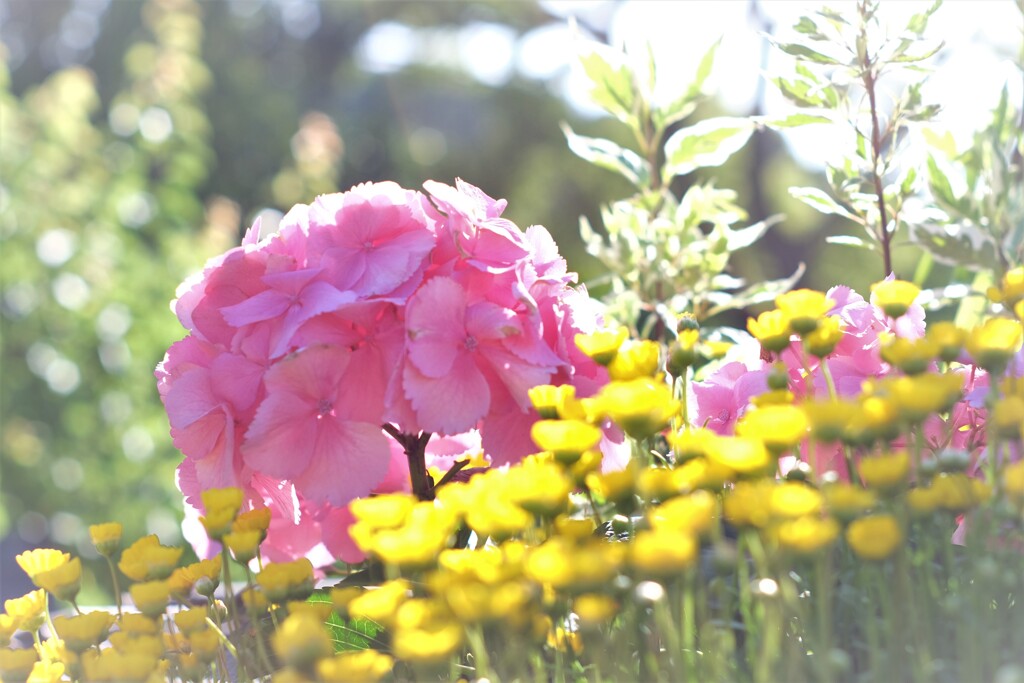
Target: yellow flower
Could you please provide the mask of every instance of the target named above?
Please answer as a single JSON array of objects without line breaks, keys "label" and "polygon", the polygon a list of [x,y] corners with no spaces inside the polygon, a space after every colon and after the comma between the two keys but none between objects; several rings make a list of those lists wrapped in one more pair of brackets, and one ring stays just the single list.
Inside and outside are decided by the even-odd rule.
[{"label": "yellow flower", "polygon": [[201,497],[204,509],[208,512],[227,510],[230,511],[232,516],[240,510],[244,497],[242,490],[236,487],[225,487],[227,488],[209,489],[202,492]]},{"label": "yellow flower", "polygon": [[237,509],[231,508],[213,508],[208,511],[206,515],[200,516],[199,519],[210,539],[220,541],[226,533],[230,532],[237,513]]},{"label": "yellow flower", "polygon": [[687,368],[695,364],[698,360],[697,345],[700,339],[700,329],[684,329],[679,331],[678,338],[670,345],[666,365],[666,370],[675,377],[680,377],[684,375]]},{"label": "yellow flower", "polygon": [[35,663],[27,679],[27,683],[59,683],[63,678],[65,671],[65,663],[58,661],[40,661]]},{"label": "yellow flower", "polygon": [[363,594],[364,588],[357,586],[349,586],[347,587],[336,587],[331,589],[329,593],[334,610],[342,614],[347,614],[348,607],[349,603],[357,597]]},{"label": "yellow flower", "polygon": [[536,582],[549,585],[560,590],[571,588],[580,591],[594,590],[610,581],[616,574],[623,560],[624,545],[620,544],[610,544],[602,540],[589,540],[579,543],[571,539],[554,537],[539,546],[531,548],[523,567],[525,575]]},{"label": "yellow flower", "polygon": [[273,563],[265,565],[256,578],[256,582],[266,595],[269,600],[276,603],[282,603],[289,599],[306,599],[312,593],[314,586],[313,568],[311,562],[305,557],[291,562]]},{"label": "yellow flower", "polygon": [[161,626],[156,620],[146,615],[137,613],[125,613],[118,619],[118,624],[121,631],[127,633],[135,635],[154,635],[160,632]]},{"label": "yellow flower", "polygon": [[672,470],[652,467],[642,470],[637,477],[636,488],[638,493],[643,499],[648,501],[659,500],[664,501],[679,494],[673,479]]},{"label": "yellow flower", "polygon": [[91,541],[99,554],[104,557],[111,557],[120,547],[123,530],[122,524],[115,522],[109,522],[89,526],[89,532]]},{"label": "yellow flower", "polygon": [[775,536],[782,548],[803,555],[812,555],[835,541],[840,531],[839,524],[833,518],[824,518],[808,515],[783,522],[775,529]]},{"label": "yellow flower", "polygon": [[992,408],[989,414],[988,423],[1000,438],[1012,440],[1020,438],[1022,425],[1024,421],[1024,396],[1010,395],[999,400]]},{"label": "yellow flower", "polygon": [[888,514],[878,514],[863,517],[852,522],[846,530],[846,538],[847,542],[856,555],[867,560],[882,560],[890,556],[903,543],[903,532],[896,518]]},{"label": "yellow flower", "polygon": [[389,627],[393,622],[394,616],[400,605],[409,597],[411,586],[406,580],[393,580],[383,584],[378,588],[366,591],[358,597],[350,601],[348,605],[348,611],[351,616],[357,618],[365,618]]},{"label": "yellow flower", "polygon": [[207,609],[204,607],[195,607],[179,611],[174,614],[173,619],[175,624],[182,633],[187,636],[193,632],[203,630],[208,627],[206,620],[207,616]]},{"label": "yellow flower", "polygon": [[294,600],[287,602],[285,606],[287,610],[288,614],[307,613],[317,619],[322,623],[326,623],[334,609],[332,604],[328,602],[322,602],[300,601]]},{"label": "yellow flower", "polygon": [[629,549],[630,564],[643,575],[658,577],[666,577],[680,572],[694,565],[700,547],[692,535],[684,532],[668,530],[645,530],[637,533]]},{"label": "yellow flower", "polygon": [[599,428],[581,420],[539,420],[531,426],[531,436],[534,442],[543,450],[549,451],[561,462],[572,464],[578,460],[583,452],[597,446],[603,434]]},{"label": "yellow flower", "polygon": [[821,510],[823,503],[823,498],[820,492],[806,484],[798,482],[783,482],[772,489],[769,499],[769,506],[771,514],[778,518],[796,518],[816,514]]},{"label": "yellow flower", "polygon": [[37,652],[31,648],[15,650],[4,648],[0,650],[0,679],[7,681],[26,681],[39,659]]},{"label": "yellow flower", "polygon": [[843,336],[843,324],[838,316],[825,316],[814,330],[802,336],[803,345],[807,352],[816,357],[823,358],[833,352]]},{"label": "yellow flower", "polygon": [[912,514],[917,517],[925,517],[939,507],[939,501],[937,493],[932,487],[919,487],[908,490],[905,494],[905,501]]},{"label": "yellow flower", "polygon": [[547,637],[547,646],[560,652],[573,652],[577,654],[582,653],[584,646],[581,638],[579,632],[565,629],[561,626],[549,630]]},{"label": "yellow flower", "polygon": [[151,618],[161,614],[166,609],[170,599],[170,589],[169,582],[165,580],[155,580],[153,581],[136,583],[129,588],[132,599],[139,611]]},{"label": "yellow flower", "polygon": [[59,599],[72,602],[76,596],[81,586],[82,566],[80,558],[76,557],[69,561],[48,570],[37,573],[33,580],[35,584]]},{"label": "yellow flower", "polygon": [[617,354],[619,349],[628,337],[628,329],[621,327],[614,330],[604,330],[589,334],[576,334],[575,341],[577,347],[586,355],[599,364],[606,366],[612,362]]},{"label": "yellow flower", "polygon": [[982,325],[973,329],[969,334],[966,344],[967,351],[976,363],[992,374],[997,375],[1002,374],[1009,360],[1020,347],[1022,338],[1022,327],[1020,321],[1003,318],[990,318]]},{"label": "yellow flower", "polygon": [[248,564],[250,560],[255,558],[259,550],[259,546],[264,534],[259,529],[247,531],[234,531],[227,533],[222,536],[222,541],[229,549],[234,557],[239,563]]},{"label": "yellow flower", "polygon": [[463,638],[463,628],[439,601],[427,599],[413,599],[401,604],[395,616],[395,632],[393,638],[394,652],[399,659],[421,663],[438,663],[447,659],[461,643]]},{"label": "yellow flower", "polygon": [[405,494],[386,494],[364,498],[356,499],[349,505],[352,513],[357,521],[369,523],[374,528],[395,528],[400,526],[404,523],[416,500],[413,496]]},{"label": "yellow flower", "polygon": [[652,529],[687,533],[688,535],[701,536],[709,532],[717,519],[717,498],[706,490],[699,490],[685,496],[675,498],[648,511],[647,516]]},{"label": "yellow flower", "polygon": [[554,518],[568,507],[570,494],[574,487],[574,483],[565,473],[562,467],[553,462],[527,458],[520,465],[511,467],[506,473],[505,480],[506,493],[513,502],[531,513],[549,519]]},{"label": "yellow flower", "polygon": [[872,491],[844,482],[838,482],[824,487],[822,491],[828,509],[831,514],[844,521],[849,521],[872,509],[877,503],[877,498]]},{"label": "yellow flower", "polygon": [[147,681],[152,674],[158,670],[158,659],[142,652],[120,652],[112,648],[102,649],[99,653],[87,652],[82,656],[82,663],[85,670],[84,679],[102,681],[119,681],[123,683],[142,682]]},{"label": "yellow flower", "polygon": [[457,518],[450,510],[436,506],[431,501],[418,504],[414,507],[406,524],[398,529],[379,530],[371,537],[361,542],[366,550],[389,565],[405,569],[414,569],[428,567],[434,563],[438,554],[447,546],[449,537],[454,531]]},{"label": "yellow flower", "polygon": [[937,502],[937,506],[954,513],[960,513],[972,508],[991,497],[991,487],[981,480],[971,478],[962,473],[951,474],[947,473],[942,473],[932,479],[931,488]]},{"label": "yellow flower", "polygon": [[263,591],[255,588],[248,588],[243,590],[240,596],[247,611],[251,614],[261,614],[266,613],[270,605],[270,602]]},{"label": "yellow flower", "polygon": [[6,647],[10,642],[11,638],[20,627],[20,620],[6,613],[0,613],[0,647]]},{"label": "yellow flower", "polygon": [[613,382],[603,387],[597,397],[598,410],[606,415],[629,435],[637,439],[646,438],[664,429],[679,412],[680,404],[673,396],[671,388],[661,381],[646,377],[623,382]]},{"label": "yellow flower", "polygon": [[590,490],[606,501],[618,504],[631,502],[636,489],[637,467],[632,460],[628,466],[622,470],[588,474],[586,478],[586,483]]},{"label": "yellow flower", "polygon": [[834,442],[841,437],[846,426],[858,410],[857,405],[849,401],[841,400],[808,401],[801,406],[808,419],[811,432],[816,440],[823,442]]},{"label": "yellow flower", "polygon": [[302,669],[311,665],[318,660],[334,653],[330,637],[326,630],[322,621],[312,614],[304,613],[295,613],[288,616],[271,637],[271,644],[279,659],[286,665]]},{"label": "yellow flower", "polygon": [[883,455],[862,458],[858,464],[858,470],[865,485],[871,488],[887,491],[897,489],[906,483],[910,468],[910,459],[907,452],[902,450]]},{"label": "yellow flower", "polygon": [[743,437],[748,437],[761,440],[775,458],[796,447],[808,434],[808,420],[802,408],[790,405],[771,405],[748,411],[736,424],[736,435]]},{"label": "yellow flower", "polygon": [[529,389],[528,394],[530,401],[542,419],[578,419],[583,417],[583,413],[575,394],[575,386],[567,384],[557,386],[551,385],[539,385]]},{"label": "yellow flower", "polygon": [[791,330],[798,334],[803,335],[813,331],[834,305],[833,301],[827,299],[825,294],[817,291],[806,289],[800,289],[783,294],[777,297],[775,301],[776,305],[781,312],[789,317]]},{"label": "yellow flower", "polygon": [[928,325],[926,336],[937,347],[937,355],[944,363],[951,363],[959,357],[967,338],[967,331],[948,321],[940,321]]},{"label": "yellow flower", "polygon": [[581,627],[585,628],[603,625],[608,623],[615,617],[619,610],[619,602],[608,595],[597,593],[587,593],[576,597],[573,603],[573,611],[579,619]]},{"label": "yellow flower", "polygon": [[1015,463],[1006,466],[1003,471],[1003,477],[1004,489],[1009,497],[1019,506],[1024,505],[1024,459]]},{"label": "yellow flower", "polygon": [[168,578],[173,571],[183,552],[183,548],[162,546],[156,535],[149,535],[139,539],[123,551],[118,566],[125,575],[134,581],[158,580]]},{"label": "yellow flower", "polygon": [[4,604],[6,613],[19,622],[19,628],[29,632],[34,632],[43,624],[47,602],[46,591],[39,589],[28,593],[21,597],[7,600]]},{"label": "yellow flower", "polygon": [[172,595],[181,602],[187,601],[193,587],[202,595],[210,597],[219,584],[219,579],[222,568],[222,557],[218,555],[211,559],[200,561],[174,570],[168,579]]},{"label": "yellow flower", "polygon": [[699,489],[716,490],[721,489],[725,482],[730,480],[736,475],[732,469],[718,462],[701,457],[688,460],[674,470],[672,474],[673,481],[677,489],[681,492],[687,492]]},{"label": "yellow flower", "polygon": [[710,443],[708,450],[708,458],[742,475],[762,473],[775,465],[775,461],[771,456],[765,444],[760,439],[739,436],[735,437],[721,437]]},{"label": "yellow flower", "polygon": [[114,632],[109,635],[108,639],[113,648],[123,653],[143,653],[155,659],[160,658],[164,653],[165,647],[163,638],[159,635],[134,635],[122,632]]},{"label": "yellow flower", "polygon": [[189,647],[192,653],[201,661],[208,664],[213,661],[217,657],[221,650],[221,643],[220,638],[215,630],[211,629],[193,631],[188,637]]},{"label": "yellow flower", "polygon": [[270,508],[262,507],[264,508],[256,508],[243,512],[239,513],[232,525],[232,532],[255,531],[261,531],[261,542],[266,538],[266,534],[271,520],[271,512]]},{"label": "yellow flower", "polygon": [[625,342],[619,349],[616,355],[607,366],[610,378],[615,381],[625,381],[645,377],[653,377],[657,374],[660,363],[660,347],[658,343],[649,340],[637,341],[630,340]]},{"label": "yellow flower", "polygon": [[[909,375],[918,375],[926,371],[934,359],[938,356],[940,349],[936,343],[927,337],[913,340],[891,337],[881,343],[880,350],[881,359]],[[883,337],[881,333],[879,337],[881,341]]]},{"label": "yellow flower", "polygon": [[913,283],[901,280],[893,279],[875,283],[871,287],[871,302],[880,308],[888,315],[893,318],[898,318],[905,314],[916,298],[920,293],[920,288]]},{"label": "yellow flower", "polygon": [[693,458],[706,456],[708,451],[708,445],[719,436],[708,428],[686,428],[682,430],[670,432],[667,436],[667,440],[672,448],[676,463],[680,463]]},{"label": "yellow flower", "polygon": [[40,548],[21,553],[15,557],[18,564],[33,581],[38,574],[58,567],[70,561],[71,554],[54,549]]},{"label": "yellow flower", "polygon": [[762,312],[757,318],[749,318],[747,322],[747,329],[760,343],[764,350],[778,354],[789,346],[792,334],[789,315],[779,309]]},{"label": "yellow flower", "polygon": [[962,396],[963,377],[956,373],[937,374],[933,373],[927,373],[911,377],[891,377],[877,383],[877,390],[887,395],[892,401],[903,419],[914,423],[922,421],[931,414],[949,409]]},{"label": "yellow flower", "polygon": [[331,657],[322,659],[316,664],[317,678],[325,683],[343,683],[372,682],[380,680],[390,672],[394,664],[394,659],[390,656],[370,649],[358,651],[349,651],[338,653]]},{"label": "yellow flower", "polygon": [[1024,266],[1018,266],[1006,272],[1002,279],[999,288],[991,287],[988,293],[990,298],[994,301],[1002,304],[1007,308],[1012,308],[1019,302],[1024,299]]},{"label": "yellow flower", "polygon": [[899,432],[899,415],[895,402],[887,397],[875,396],[865,396],[856,407],[856,411],[850,418],[846,425],[842,437],[843,441],[855,445],[866,445],[878,440],[888,440],[896,437]]},{"label": "yellow flower", "polygon": [[468,510],[466,517],[466,524],[482,538],[489,537],[496,541],[501,541],[520,533],[532,524],[534,518],[522,508],[506,498],[500,497],[493,500],[485,507],[478,507]]},{"label": "yellow flower", "polygon": [[769,503],[775,486],[770,479],[760,479],[752,481],[740,481],[729,491],[725,495],[723,503],[723,516],[732,524],[739,527],[750,527],[761,528],[767,525],[770,519],[770,512]]}]

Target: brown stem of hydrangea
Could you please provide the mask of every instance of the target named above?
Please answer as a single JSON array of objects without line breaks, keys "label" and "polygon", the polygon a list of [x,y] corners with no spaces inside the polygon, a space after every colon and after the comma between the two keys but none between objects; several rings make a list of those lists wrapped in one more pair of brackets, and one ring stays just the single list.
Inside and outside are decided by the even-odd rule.
[{"label": "brown stem of hydrangea", "polygon": [[427,471],[425,461],[425,454],[426,446],[432,434],[428,432],[422,432],[418,434],[407,434],[402,432],[394,425],[387,423],[382,426],[383,430],[391,436],[402,446],[408,461],[412,492],[419,500],[425,501],[434,500],[434,483]]}]

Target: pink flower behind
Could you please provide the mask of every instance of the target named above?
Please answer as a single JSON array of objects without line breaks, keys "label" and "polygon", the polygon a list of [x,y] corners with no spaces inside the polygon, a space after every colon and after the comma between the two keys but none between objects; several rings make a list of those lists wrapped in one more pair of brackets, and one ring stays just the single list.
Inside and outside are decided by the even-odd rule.
[{"label": "pink flower behind", "polygon": [[313,501],[324,501],[340,506],[356,497],[368,494],[386,475],[390,455],[387,441],[380,429],[380,417],[361,402],[359,393],[347,385],[347,374],[352,354],[350,350],[324,345],[309,348],[278,363],[268,371],[265,380],[267,393],[246,433],[242,451],[246,464],[273,477],[291,480],[302,495]]}]

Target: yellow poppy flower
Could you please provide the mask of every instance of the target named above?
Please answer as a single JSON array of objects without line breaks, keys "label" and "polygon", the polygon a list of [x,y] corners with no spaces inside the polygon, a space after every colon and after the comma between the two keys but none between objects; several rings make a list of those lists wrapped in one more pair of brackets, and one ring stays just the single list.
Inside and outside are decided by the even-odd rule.
[{"label": "yellow poppy flower", "polygon": [[846,540],[850,547],[857,556],[864,559],[878,561],[888,557],[903,543],[903,532],[896,518],[888,514],[878,514],[863,517],[853,521],[846,530]]},{"label": "yellow poppy flower", "polygon": [[893,318],[898,318],[905,314],[920,293],[920,288],[913,283],[901,280],[894,279],[881,281],[871,285],[871,302],[880,308],[888,315]]}]

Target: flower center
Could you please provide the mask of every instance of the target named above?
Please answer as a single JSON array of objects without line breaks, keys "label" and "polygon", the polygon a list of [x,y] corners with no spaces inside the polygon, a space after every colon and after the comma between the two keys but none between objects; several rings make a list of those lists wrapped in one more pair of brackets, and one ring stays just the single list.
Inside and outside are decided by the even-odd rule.
[{"label": "flower center", "polygon": [[332,402],[326,399],[320,399],[317,406],[318,415],[318,419],[330,414],[333,412],[333,406]]},{"label": "flower center", "polygon": [[477,348],[478,344],[477,340],[471,335],[467,335],[464,343],[466,350],[473,351]]}]

